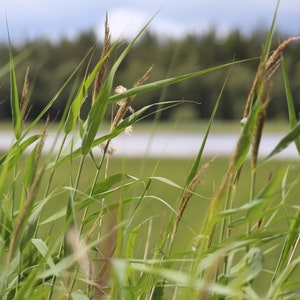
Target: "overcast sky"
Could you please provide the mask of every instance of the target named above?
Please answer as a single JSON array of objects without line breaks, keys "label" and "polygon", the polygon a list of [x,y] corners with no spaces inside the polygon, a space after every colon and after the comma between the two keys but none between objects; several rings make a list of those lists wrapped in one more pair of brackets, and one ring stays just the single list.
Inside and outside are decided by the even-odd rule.
[{"label": "overcast sky", "polygon": [[[121,33],[125,37],[132,38],[150,18],[157,13],[150,26],[153,31],[176,37],[189,33],[200,33],[214,26],[220,35],[225,34],[231,30],[237,28],[243,32],[248,33],[260,27],[269,28],[276,6],[277,0],[85,0],[0,0],[0,41],[7,41],[6,18],[8,23],[11,39],[15,42],[25,41],[39,37],[44,37],[56,40],[62,37],[73,37],[80,32],[93,29],[100,35],[102,31],[106,11],[108,13],[110,27],[113,38],[118,38]],[[300,35],[300,0],[281,0],[276,26],[282,33],[290,35]]]}]

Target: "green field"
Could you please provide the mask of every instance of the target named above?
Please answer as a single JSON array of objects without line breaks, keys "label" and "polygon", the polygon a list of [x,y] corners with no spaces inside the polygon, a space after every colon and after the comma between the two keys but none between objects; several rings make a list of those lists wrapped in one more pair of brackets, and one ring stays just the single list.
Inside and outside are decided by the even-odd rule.
[{"label": "green field", "polygon": [[[104,219],[104,232],[109,232],[116,224],[120,201],[131,198],[138,197],[124,205],[122,219],[127,220],[131,218],[138,199],[142,193],[149,177],[167,178],[179,186],[183,186],[193,159],[122,158],[118,157],[110,157],[107,177],[117,173],[124,173],[146,179],[131,190],[122,189],[95,203],[89,207],[89,215],[100,214],[103,207],[113,203],[118,203],[116,209],[111,209]],[[136,239],[134,250],[135,259],[144,257],[145,244],[149,242],[148,257],[152,256],[158,241],[172,213],[170,207],[176,210],[179,201],[180,189],[164,182],[153,179],[146,196],[142,201],[135,216],[125,234],[125,241],[127,236],[136,226],[140,226]],[[194,243],[203,225],[204,219],[211,200],[221,181],[227,167],[229,158],[223,157],[217,157],[210,164],[205,173],[198,189],[185,210],[174,246],[174,256],[182,257],[191,251]],[[255,191],[256,195],[269,183],[273,175],[290,164],[290,169],[288,175],[288,181],[295,179],[299,173],[299,162],[278,161],[272,160],[259,166],[256,178]],[[268,272],[268,268],[274,269],[278,260],[281,248],[277,247],[278,239],[274,242],[266,243],[266,249],[271,248],[272,255],[266,255],[264,262],[264,269],[256,279],[254,285],[260,294],[264,294],[264,285],[269,284],[272,274]],[[251,170],[247,161],[243,168],[232,207],[239,207],[249,201]],[[79,164],[75,160],[72,166],[62,166],[56,170],[53,185],[61,188],[69,186],[70,177],[73,181]],[[67,191],[54,198],[45,206],[41,222],[67,206],[69,192]],[[93,179],[95,167],[92,160],[87,160],[82,171],[82,179],[79,189],[83,191],[89,187]],[[297,205],[299,190],[299,186],[287,197],[285,211],[281,217],[277,216],[279,220],[284,218],[286,214],[293,214],[292,204]],[[52,226],[50,237],[55,239],[56,233],[64,222],[64,214]],[[248,230],[245,224],[232,230],[231,236],[242,235]],[[49,228],[43,224],[40,228],[41,238],[44,234],[49,237]],[[273,226],[274,232],[282,226],[286,226],[285,221],[277,221]],[[274,206],[281,201],[278,197],[280,190],[276,190],[276,200],[270,202]],[[45,190],[48,180],[46,175],[41,191]],[[92,221],[85,229],[87,233],[91,227]],[[210,158],[203,158],[203,163],[210,161]],[[78,223],[82,217],[82,213],[78,213]],[[151,235],[146,238],[148,234],[151,225]],[[74,201],[80,203],[80,196]],[[101,173],[99,181],[105,176]],[[240,217],[244,214],[238,214],[236,218]]]}]

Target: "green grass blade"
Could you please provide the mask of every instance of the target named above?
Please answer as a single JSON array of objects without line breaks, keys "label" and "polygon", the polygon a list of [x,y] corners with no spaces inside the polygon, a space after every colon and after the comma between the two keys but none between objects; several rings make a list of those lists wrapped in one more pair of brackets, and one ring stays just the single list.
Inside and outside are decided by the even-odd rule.
[{"label": "green grass blade", "polygon": [[38,140],[41,136],[39,135],[35,135],[28,138],[24,141],[21,143],[17,142],[12,145],[8,152],[3,155],[0,159],[0,168],[4,163],[8,164],[8,169],[10,169],[16,165],[18,163],[21,156],[27,148]]},{"label": "green grass blade", "polygon": [[[297,139],[299,139],[300,131],[300,123],[297,123],[288,134],[283,137],[276,146],[266,158],[266,160],[270,159],[272,157],[281,152],[293,142]],[[300,154],[299,150],[298,149],[298,154]]]},{"label": "green grass blade", "polygon": [[283,76],[285,89],[287,103],[288,107],[289,119],[291,128],[295,126],[297,122],[297,118],[295,110],[293,98],[288,77],[285,62],[285,60],[283,56],[281,56],[281,63]]},{"label": "green grass blade", "polygon": [[[284,82],[286,97],[289,115],[289,119],[290,127],[293,128],[297,123],[298,122],[297,117],[295,110],[294,102],[292,94],[288,77],[285,64],[285,59],[284,61],[283,55],[281,58],[282,70]],[[294,139],[294,141],[299,154],[300,152],[300,137]]]},{"label": "green grass blade", "polygon": [[209,120],[208,124],[207,129],[203,138],[203,141],[196,157],[194,161],[190,171],[187,177],[187,179],[185,185],[186,186],[190,183],[195,176],[199,168],[204,148],[205,148],[206,143],[211,127],[212,124],[218,108],[219,106],[220,101],[229,76],[227,76],[224,82],[216,102],[214,106],[213,111]]},{"label": "green grass blade", "polygon": [[24,174],[23,179],[23,185],[25,189],[28,189],[31,185],[33,181],[36,170],[36,163],[35,161],[39,145],[36,145],[33,150],[26,159]]},{"label": "green grass blade", "polygon": [[36,279],[38,271],[37,269],[33,268],[35,266],[31,266],[32,268],[32,270],[28,276],[24,281],[20,287],[17,291],[13,299],[16,300],[32,299],[30,296],[36,282]]},{"label": "green grass blade", "polygon": [[134,179],[132,177],[127,175],[128,174],[120,173],[116,173],[100,181],[95,185],[93,186],[93,190],[87,193],[93,195],[94,195],[106,192],[111,189],[117,184],[130,178]]},{"label": "green grass blade", "polygon": [[[32,239],[31,241],[32,243],[37,249],[42,256],[46,261],[48,265],[51,269],[53,269],[55,268],[55,264],[50,255],[49,254],[49,250],[47,244],[41,239]],[[58,276],[58,274],[54,274],[57,276]]]},{"label": "green grass blade", "polygon": [[8,171],[18,164],[22,155],[26,149],[40,137],[39,135],[35,135],[30,137],[20,144],[19,141],[13,144],[11,148],[0,158],[0,194],[3,194],[3,189],[7,180],[7,177]]},{"label": "green grass blade", "polygon": [[12,117],[14,132],[15,137],[18,141],[21,135],[21,122],[22,124],[21,115],[19,101],[17,83],[13,58],[11,47],[10,48],[9,54],[10,56],[10,79],[11,93],[10,97],[12,113]]},{"label": "green grass blade", "polygon": [[142,224],[139,224],[133,228],[130,232],[127,243],[126,252],[126,257],[129,258],[133,258],[134,256],[135,242],[138,234],[141,228]]},{"label": "green grass blade", "polygon": [[[29,57],[32,53],[33,52],[33,48],[31,48],[27,47],[29,48],[23,49],[25,50],[15,56],[14,57],[14,65],[15,67],[20,63]],[[6,75],[6,74],[10,72],[10,62],[9,62],[3,66],[1,66],[0,71],[0,78],[1,78]]]},{"label": "green grass blade", "polygon": [[265,46],[263,50],[263,54],[262,61],[265,63],[267,60],[270,52],[272,41],[273,36],[274,32],[277,15],[279,7],[280,1],[281,0],[278,0],[275,11],[272,22],[270,30],[268,34],[268,35]]},{"label": "green grass blade", "polygon": [[111,102],[115,102],[121,99],[140,94],[153,91],[154,90],[186,80],[199,76],[203,75],[226,68],[233,66],[233,65],[251,61],[254,59],[246,59],[244,60],[236,61],[209,68],[203,70],[182,75],[174,77],[172,77],[161,80],[130,89],[122,93],[113,95],[114,96],[109,97],[108,101]]},{"label": "green grass blade", "polygon": [[273,280],[279,276],[283,269],[291,254],[292,250],[293,247],[298,237],[298,234],[300,226],[300,209],[298,209],[294,217],[292,218],[288,232],[288,233],[281,251],[279,260],[277,265],[273,276]]},{"label": "green grass blade", "polygon": [[81,107],[86,94],[86,88],[84,83],[83,82],[73,102],[72,103],[68,113],[64,128],[64,130],[66,134],[69,134],[74,127],[79,116],[80,110]]}]

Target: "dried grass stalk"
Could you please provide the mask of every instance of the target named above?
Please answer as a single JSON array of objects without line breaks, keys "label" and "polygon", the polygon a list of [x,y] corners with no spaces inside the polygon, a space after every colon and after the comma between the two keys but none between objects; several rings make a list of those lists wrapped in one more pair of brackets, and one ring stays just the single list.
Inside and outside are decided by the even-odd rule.
[{"label": "dried grass stalk", "polygon": [[180,221],[182,217],[186,207],[189,201],[195,192],[199,185],[202,179],[205,172],[214,158],[202,166],[191,181],[186,187],[180,200],[177,212],[172,231],[171,238],[171,244],[172,244],[176,234],[178,227]]},{"label": "dried grass stalk", "polygon": [[[109,61],[109,57],[107,57],[107,58],[103,64],[98,72],[94,83],[94,87],[92,97],[92,105],[93,105],[102,86],[104,81],[104,77],[106,72],[108,63]],[[108,53],[110,49],[111,45],[111,40],[109,28],[108,23],[108,16],[106,13],[105,26],[105,31],[104,44],[100,58],[101,61]]]}]

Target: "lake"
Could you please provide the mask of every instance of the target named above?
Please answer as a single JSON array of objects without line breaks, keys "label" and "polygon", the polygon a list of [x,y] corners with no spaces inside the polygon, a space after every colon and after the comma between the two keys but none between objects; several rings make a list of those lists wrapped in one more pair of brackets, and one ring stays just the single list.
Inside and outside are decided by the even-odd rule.
[{"label": "lake", "polygon": [[[204,138],[204,134],[190,133],[153,133],[155,134],[137,132],[131,136],[127,136],[123,134],[115,138],[112,142],[113,146],[117,149],[116,156],[120,156],[141,157],[145,156],[158,157],[191,157],[196,155]],[[204,155],[211,156],[219,155],[224,156],[230,155],[234,148],[238,138],[238,134],[221,134],[211,133],[208,138],[204,151]],[[262,138],[259,154],[260,157],[265,157],[270,153],[284,135],[282,134],[264,134]],[[11,144],[13,139],[13,134],[6,131],[0,131],[0,151],[3,152],[7,150]],[[276,158],[285,159],[295,159],[299,157],[298,153],[294,144],[289,145],[286,149],[276,156]],[[45,151],[48,151],[54,143],[57,149],[60,144],[61,136],[55,142],[55,132],[50,131],[45,143]]]}]

